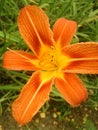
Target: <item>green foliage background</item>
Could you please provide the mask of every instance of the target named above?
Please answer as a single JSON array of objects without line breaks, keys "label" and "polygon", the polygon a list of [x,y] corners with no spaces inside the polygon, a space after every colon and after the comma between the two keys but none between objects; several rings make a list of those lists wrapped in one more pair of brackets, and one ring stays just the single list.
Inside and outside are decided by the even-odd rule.
[{"label": "green foliage background", "polygon": [[[25,71],[19,72],[15,71],[11,71],[5,70],[2,66],[3,55],[7,48],[16,49],[21,49],[26,50],[28,49],[26,45],[22,39],[19,33],[19,31],[17,25],[17,17],[20,9],[26,5],[29,4],[34,4],[43,8],[49,17],[50,22],[51,26],[52,27],[56,20],[61,17],[74,20],[77,21],[78,25],[77,33],[76,34],[72,41],[72,43],[82,42],[91,41],[98,42],[98,0],[0,0],[0,114],[3,114],[6,109],[10,108],[12,101],[16,98],[24,84],[27,82],[29,77],[30,77],[30,73]],[[94,108],[98,107],[98,76],[96,75],[79,75],[80,77],[83,81],[88,89],[89,93],[89,97],[86,103],[86,105],[91,106],[89,107]],[[50,95],[51,99],[52,100],[56,100],[57,102],[61,101],[63,102],[64,101],[62,97],[55,88],[54,86],[53,89]],[[87,124],[88,126],[88,121]]]}]

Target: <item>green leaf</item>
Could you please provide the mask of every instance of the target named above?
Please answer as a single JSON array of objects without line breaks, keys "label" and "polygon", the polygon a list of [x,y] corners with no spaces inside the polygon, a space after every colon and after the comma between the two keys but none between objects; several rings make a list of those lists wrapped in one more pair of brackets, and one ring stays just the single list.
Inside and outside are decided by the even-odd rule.
[{"label": "green leaf", "polygon": [[87,119],[86,122],[85,126],[86,130],[97,130],[94,125],[94,124],[91,120]]},{"label": "green leaf", "polygon": [[2,106],[0,102],[0,115],[2,115]]}]

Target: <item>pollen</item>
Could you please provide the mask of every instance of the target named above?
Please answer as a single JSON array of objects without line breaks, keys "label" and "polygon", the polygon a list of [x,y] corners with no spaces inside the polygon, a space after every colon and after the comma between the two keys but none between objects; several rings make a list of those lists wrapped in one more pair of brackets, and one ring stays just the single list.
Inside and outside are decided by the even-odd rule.
[{"label": "pollen", "polygon": [[55,49],[52,47],[50,47],[49,50],[48,50],[45,52],[43,54],[40,58],[40,60],[39,65],[42,70],[56,70],[58,67],[58,65],[55,54]]},{"label": "pollen", "polygon": [[56,48],[52,46],[48,49],[50,50],[45,51],[43,54],[43,56],[42,54],[39,61],[39,65],[42,70],[58,70],[62,68],[62,67],[67,65],[68,63],[68,61],[69,57],[64,55],[59,51],[61,50],[56,49]]}]

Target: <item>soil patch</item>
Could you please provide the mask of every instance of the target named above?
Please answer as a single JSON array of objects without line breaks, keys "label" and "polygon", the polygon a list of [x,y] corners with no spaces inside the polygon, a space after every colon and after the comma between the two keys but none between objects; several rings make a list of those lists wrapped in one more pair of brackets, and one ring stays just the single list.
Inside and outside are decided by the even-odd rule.
[{"label": "soil patch", "polygon": [[[57,104],[53,105],[53,107],[49,108],[46,112],[40,111],[39,112],[33,119],[31,122],[24,126],[20,127],[13,118],[10,111],[6,111],[1,117],[0,115],[0,130],[98,130],[98,109],[97,107],[93,108],[90,108],[85,105],[82,105],[76,108],[72,108],[66,105],[59,103],[55,103]],[[55,107],[54,106],[58,106],[57,108]]]}]

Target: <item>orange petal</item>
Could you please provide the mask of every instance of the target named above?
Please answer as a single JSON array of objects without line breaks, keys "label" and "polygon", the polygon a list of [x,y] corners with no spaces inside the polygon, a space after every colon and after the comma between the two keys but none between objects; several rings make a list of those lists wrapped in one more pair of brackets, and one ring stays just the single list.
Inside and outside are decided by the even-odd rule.
[{"label": "orange petal", "polygon": [[74,74],[69,73],[65,73],[67,74],[64,74],[64,76],[60,78],[60,76],[58,79],[58,76],[55,80],[55,83],[56,87],[60,92],[63,96],[67,102],[73,106],[76,106],[80,104],[81,102],[86,100],[88,95],[87,92],[87,91],[84,85],[80,79]]},{"label": "orange petal", "polygon": [[90,42],[86,42],[88,43],[79,43],[69,46],[65,47],[63,51],[64,55],[69,55],[71,57],[70,59],[70,63],[66,68],[65,66],[64,71],[74,73],[83,73],[88,74],[86,73],[90,74],[88,73],[93,74],[98,74],[98,43]]},{"label": "orange petal", "polygon": [[11,50],[6,52],[5,53],[3,59],[3,67],[7,69],[14,70],[33,70],[31,71],[35,70],[39,69],[38,68],[36,64],[37,59],[36,58],[33,54],[29,54],[29,53],[23,51]]},{"label": "orange petal", "polygon": [[12,108],[13,116],[20,125],[23,125],[30,121],[32,118],[39,110],[42,106],[49,98],[49,94],[52,87],[52,81],[50,80],[46,82],[41,81],[41,73],[39,72],[37,72],[33,74],[30,79],[24,87],[21,92],[19,96],[14,102],[12,105]]},{"label": "orange petal", "polygon": [[23,8],[20,12],[18,19],[18,24],[20,32],[23,38],[32,51],[37,55],[39,55],[41,47],[45,45],[49,46],[53,45],[53,34],[51,30],[50,29],[49,21],[47,16],[43,10],[36,6],[27,5],[27,6]]},{"label": "orange petal", "polygon": [[60,45],[62,48],[67,45],[69,44],[72,39],[73,35],[75,34],[77,25],[75,21],[68,20],[63,18],[61,18],[57,20],[53,27],[54,38],[57,44],[61,44]]}]

